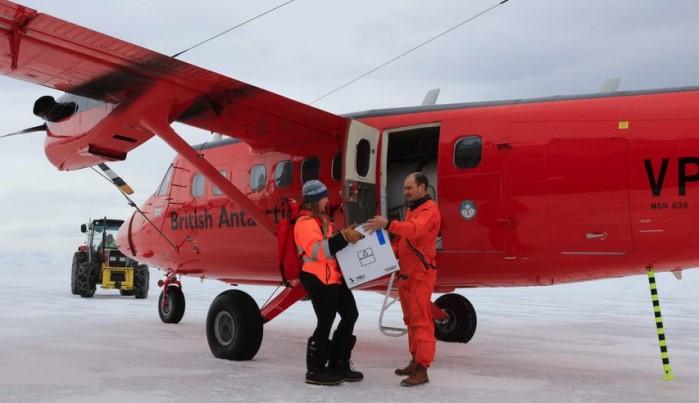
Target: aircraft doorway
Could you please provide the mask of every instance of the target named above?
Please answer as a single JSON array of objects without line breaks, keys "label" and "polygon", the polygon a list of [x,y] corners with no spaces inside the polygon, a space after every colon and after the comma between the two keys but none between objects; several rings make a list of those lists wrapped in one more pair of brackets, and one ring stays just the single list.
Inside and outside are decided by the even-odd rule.
[{"label": "aircraft doorway", "polygon": [[428,178],[430,185],[428,191],[432,198],[436,201],[438,197],[437,163],[440,128],[439,124],[431,124],[384,131],[382,139],[381,191],[381,211],[383,215],[391,219],[401,219],[405,216],[406,210],[403,192],[403,183],[406,176],[411,172],[422,171]]}]

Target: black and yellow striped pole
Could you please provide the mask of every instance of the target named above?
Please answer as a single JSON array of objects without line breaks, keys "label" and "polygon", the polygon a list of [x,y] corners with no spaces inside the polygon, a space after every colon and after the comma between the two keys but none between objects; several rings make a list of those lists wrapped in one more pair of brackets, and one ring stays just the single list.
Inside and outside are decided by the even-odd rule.
[{"label": "black and yellow striped pole", "polygon": [[647,271],[652,302],[656,325],[662,361],[664,373],[663,379],[672,381],[673,377],[670,365],[669,357],[667,348],[666,337],[663,325],[660,304],[655,278],[655,274],[653,268],[648,266]]}]

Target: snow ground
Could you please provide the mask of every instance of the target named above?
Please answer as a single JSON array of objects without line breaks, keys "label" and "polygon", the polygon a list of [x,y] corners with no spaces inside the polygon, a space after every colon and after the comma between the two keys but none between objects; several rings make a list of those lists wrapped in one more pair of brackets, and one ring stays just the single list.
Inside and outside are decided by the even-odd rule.
[{"label": "snow ground", "polygon": [[[460,290],[476,306],[480,326],[470,344],[437,343],[437,360],[430,369],[431,384],[417,388],[402,388],[392,370],[407,363],[406,340],[381,336],[376,325],[382,298],[379,294],[356,293],[360,314],[356,332],[359,339],[352,361],[365,375],[364,382],[333,387],[310,386],[302,382],[305,370],[305,343],[315,321],[309,301],[298,304],[267,325],[261,350],[253,361],[237,362],[215,359],[207,347],[204,324],[210,301],[228,286],[217,282],[186,278],[184,284],[187,307],[183,321],[177,325],[161,324],[156,309],[159,273],[151,270],[151,292],[148,300],[137,300],[100,289],[92,300],[69,294],[70,256],[59,259],[38,255],[5,255],[0,258],[4,282],[0,290],[0,402],[140,402],[289,401],[322,402],[335,401],[610,402],[696,401],[699,394],[699,300],[699,271],[686,272],[682,282],[667,274],[657,275],[674,380],[664,382],[647,281],[644,276],[552,287]],[[265,287],[244,287],[261,305],[273,290]],[[399,311],[393,311],[389,317],[398,324]]]}]

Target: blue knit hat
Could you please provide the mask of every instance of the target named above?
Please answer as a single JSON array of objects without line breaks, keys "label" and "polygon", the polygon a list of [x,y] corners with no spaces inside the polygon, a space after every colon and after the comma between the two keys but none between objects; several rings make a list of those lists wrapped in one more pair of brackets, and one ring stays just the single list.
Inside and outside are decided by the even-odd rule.
[{"label": "blue knit hat", "polygon": [[302,194],[305,202],[312,202],[320,200],[328,195],[327,188],[323,183],[318,180],[310,180],[305,182],[303,186]]}]

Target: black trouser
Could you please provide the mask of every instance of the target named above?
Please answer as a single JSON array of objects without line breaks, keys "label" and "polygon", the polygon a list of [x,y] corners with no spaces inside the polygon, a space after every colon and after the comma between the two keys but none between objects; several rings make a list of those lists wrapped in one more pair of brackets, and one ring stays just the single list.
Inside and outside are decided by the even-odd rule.
[{"label": "black trouser", "polygon": [[353,294],[344,282],[340,284],[324,285],[315,275],[302,271],[300,277],[301,282],[303,286],[309,293],[315,313],[317,317],[317,326],[312,336],[318,340],[329,340],[330,333],[336,314],[339,313],[341,319],[336,330],[336,336],[343,338],[349,338],[353,333],[354,326],[358,316],[358,312]]}]

